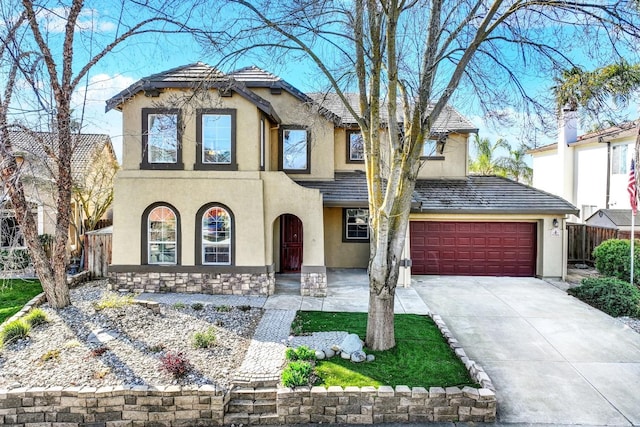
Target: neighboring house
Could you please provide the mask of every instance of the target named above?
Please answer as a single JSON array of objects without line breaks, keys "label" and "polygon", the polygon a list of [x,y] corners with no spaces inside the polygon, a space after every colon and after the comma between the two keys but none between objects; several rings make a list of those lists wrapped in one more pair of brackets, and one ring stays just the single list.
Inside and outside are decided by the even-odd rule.
[{"label": "neighboring house", "polygon": [[632,214],[630,209],[600,209],[584,221],[589,225],[610,228],[628,232],[631,230],[632,218]]},{"label": "neighboring house", "polygon": [[630,164],[633,157],[638,129],[638,122],[630,122],[578,136],[576,115],[575,111],[566,111],[560,125],[559,142],[528,151],[533,156],[533,186],[564,198],[580,209],[579,219],[575,216],[572,221],[584,221],[600,209],[630,209],[630,200],[627,190]]},{"label": "neighboring house", "polygon": [[[368,207],[362,141],[357,125],[334,95],[304,94],[280,78],[254,66],[225,74],[205,64],[195,63],[146,77],[107,101],[107,108],[123,111],[124,161],[115,183],[113,257],[109,272],[117,288],[133,290],[199,292],[230,294],[272,294],[275,288],[275,273],[299,273],[302,295],[325,295],[327,268],[367,268],[369,253]],[[412,274],[460,274],[562,277],[564,272],[562,221],[576,209],[560,198],[503,178],[467,176],[469,135],[478,129],[452,108],[446,108],[434,125],[415,190],[402,265],[401,284],[409,285]]]},{"label": "neighboring house", "polygon": [[[56,172],[54,161],[49,154],[56,145],[56,135],[52,133],[23,131],[9,133],[14,153],[19,165],[20,178],[24,186],[26,196],[37,219],[38,234],[55,234],[56,209],[56,191],[54,179]],[[71,166],[74,183],[81,182],[95,170],[98,164],[103,165],[106,158],[117,168],[117,162],[109,136],[102,134],[80,134],[75,136]],[[19,228],[11,202],[5,192],[0,207],[0,232],[2,249],[13,248],[25,248],[25,243]],[[84,232],[84,223],[83,208],[74,197],[71,203],[71,222],[69,232],[69,252],[74,253],[79,250],[81,243],[80,237]]]}]

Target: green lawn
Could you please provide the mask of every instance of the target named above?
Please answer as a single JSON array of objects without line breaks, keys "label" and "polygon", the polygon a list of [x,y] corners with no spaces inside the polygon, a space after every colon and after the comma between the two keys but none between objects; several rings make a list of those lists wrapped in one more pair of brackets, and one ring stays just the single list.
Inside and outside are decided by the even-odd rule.
[{"label": "green lawn", "polygon": [[[395,325],[396,347],[390,350],[381,352],[365,349],[366,354],[373,354],[377,357],[374,362],[353,363],[337,357],[317,363],[316,372],[325,386],[339,385],[344,386],[362,386],[399,385],[428,387],[435,386],[445,387],[452,386],[477,386],[470,377],[466,369],[450,348],[437,327],[428,316],[412,315],[395,315]],[[345,331],[358,334],[363,340],[366,334],[367,313],[298,312],[291,328],[295,334],[325,331]]]},{"label": "green lawn", "polygon": [[19,311],[27,302],[43,291],[39,281],[35,280],[8,279],[0,281],[0,323]]}]

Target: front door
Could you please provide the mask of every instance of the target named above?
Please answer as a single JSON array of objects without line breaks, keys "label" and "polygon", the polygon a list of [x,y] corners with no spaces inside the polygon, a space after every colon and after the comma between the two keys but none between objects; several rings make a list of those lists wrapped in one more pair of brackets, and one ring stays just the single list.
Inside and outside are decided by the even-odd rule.
[{"label": "front door", "polygon": [[296,216],[289,214],[284,214],[281,218],[281,271],[285,273],[300,272],[303,254],[303,226],[301,221]]}]

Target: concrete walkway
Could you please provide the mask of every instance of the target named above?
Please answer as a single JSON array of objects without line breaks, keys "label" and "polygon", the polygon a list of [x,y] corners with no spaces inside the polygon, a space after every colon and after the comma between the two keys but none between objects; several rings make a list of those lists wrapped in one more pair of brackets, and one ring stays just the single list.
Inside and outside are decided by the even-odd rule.
[{"label": "concrete walkway", "polygon": [[468,354],[486,370],[497,388],[499,422],[525,424],[640,425],[640,335],[614,319],[568,295],[563,291],[541,280],[528,278],[449,277],[419,276],[412,286],[431,309],[442,317]]}]

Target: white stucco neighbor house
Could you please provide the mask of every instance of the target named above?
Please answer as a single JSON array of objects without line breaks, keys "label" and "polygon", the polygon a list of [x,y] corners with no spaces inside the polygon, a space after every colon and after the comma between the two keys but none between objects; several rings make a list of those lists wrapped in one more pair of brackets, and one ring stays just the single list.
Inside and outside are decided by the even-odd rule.
[{"label": "white stucco neighbor house", "polygon": [[533,156],[533,186],[537,188],[561,197],[568,201],[579,209],[579,217],[569,218],[574,222],[583,222],[600,209],[630,209],[630,204],[627,187],[630,164],[634,154],[634,148],[638,130],[638,121],[628,122],[597,131],[577,136],[577,120],[575,111],[563,111],[563,117],[560,123],[558,142],[528,151]]}]

